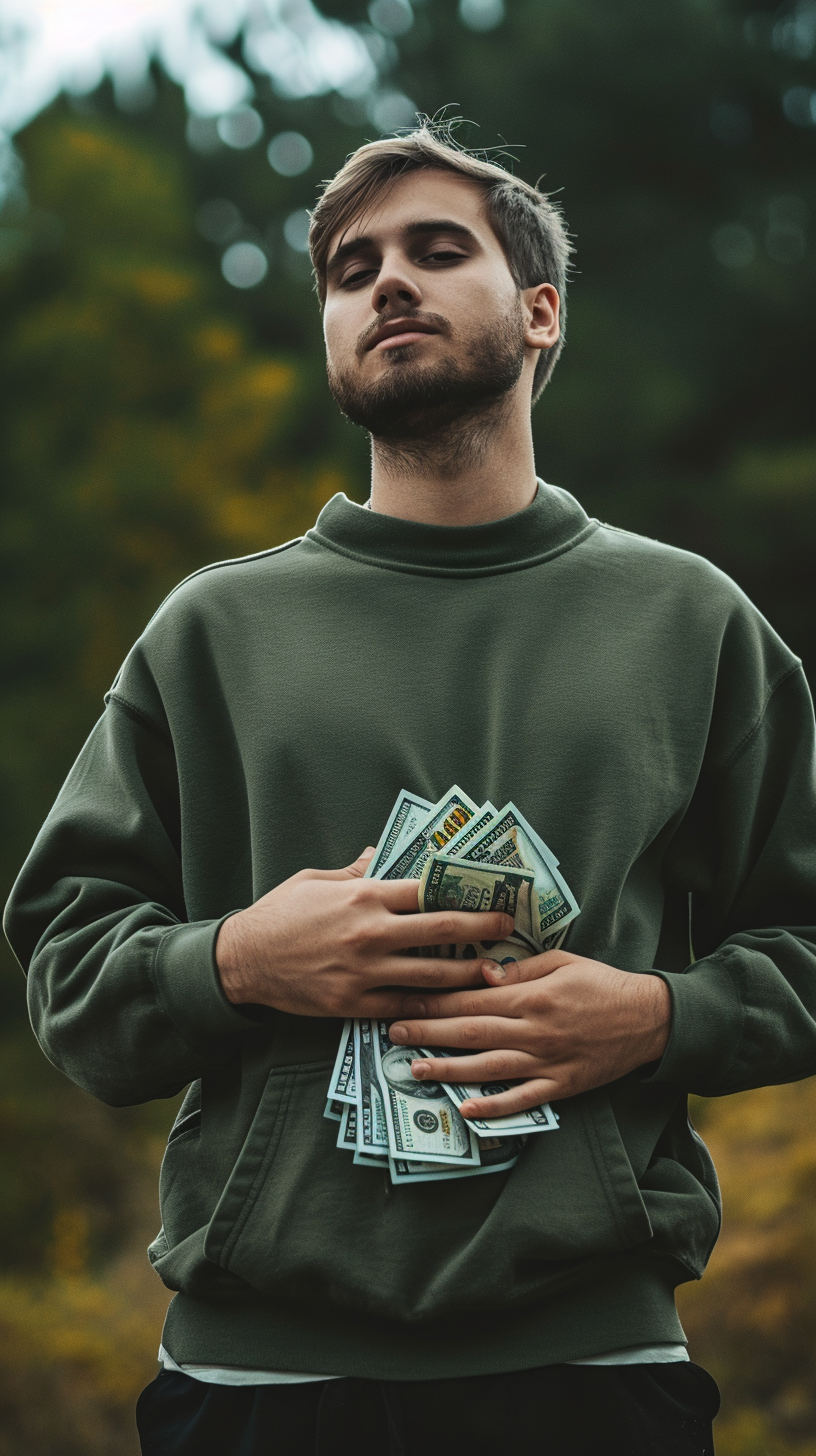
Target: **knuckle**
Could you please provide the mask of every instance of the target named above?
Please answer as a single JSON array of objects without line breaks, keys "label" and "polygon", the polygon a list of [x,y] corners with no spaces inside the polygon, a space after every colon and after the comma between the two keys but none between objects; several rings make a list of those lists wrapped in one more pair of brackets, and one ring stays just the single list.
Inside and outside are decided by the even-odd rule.
[{"label": "knuckle", "polygon": [[370,906],[378,897],[374,890],[372,881],[359,878],[349,883],[349,899],[351,904],[357,906]]},{"label": "knuckle", "polygon": [[346,1008],[346,997],[342,989],[338,988],[332,988],[327,994],[325,999],[326,1011],[329,1016],[340,1016],[345,1014]]},{"label": "knuckle", "polygon": [[343,950],[353,957],[363,954],[370,949],[372,940],[371,932],[367,927],[356,924],[347,927],[340,932],[338,939]]},{"label": "knuckle", "polygon": [[451,914],[443,914],[440,915],[435,928],[439,935],[443,937],[452,937],[456,935],[457,931],[457,927],[455,917]]},{"label": "knuckle", "polygon": [[462,1039],[469,1045],[476,1045],[479,1040],[480,1033],[478,1025],[474,1022],[465,1022],[462,1028]]}]

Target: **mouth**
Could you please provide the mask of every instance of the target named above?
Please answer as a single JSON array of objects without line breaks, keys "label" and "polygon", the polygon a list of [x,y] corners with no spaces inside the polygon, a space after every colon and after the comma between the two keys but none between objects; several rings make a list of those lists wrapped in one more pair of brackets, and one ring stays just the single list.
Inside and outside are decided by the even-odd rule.
[{"label": "mouth", "polygon": [[382,351],[415,343],[428,336],[439,332],[434,328],[417,320],[405,318],[393,320],[377,329],[368,346],[369,350]]}]

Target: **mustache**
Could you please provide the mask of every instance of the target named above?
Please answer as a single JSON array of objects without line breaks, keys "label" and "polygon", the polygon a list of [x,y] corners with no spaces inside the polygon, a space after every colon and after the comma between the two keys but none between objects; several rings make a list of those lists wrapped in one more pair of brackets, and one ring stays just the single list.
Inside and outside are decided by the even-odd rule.
[{"label": "mustache", "polygon": [[449,321],[440,315],[417,310],[392,310],[387,314],[380,316],[365,329],[358,339],[356,350],[357,357],[361,359],[367,351],[373,338],[382,327],[396,319],[405,320],[407,324],[414,323],[424,323],[442,335],[450,336],[451,328]]}]

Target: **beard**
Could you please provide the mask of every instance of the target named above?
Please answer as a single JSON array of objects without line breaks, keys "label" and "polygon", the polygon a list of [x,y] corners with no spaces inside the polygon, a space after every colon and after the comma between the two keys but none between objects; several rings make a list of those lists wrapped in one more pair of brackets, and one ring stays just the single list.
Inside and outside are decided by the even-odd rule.
[{"label": "beard", "polygon": [[[468,339],[464,361],[452,358],[431,365],[423,362],[418,352],[424,346],[411,344],[386,351],[387,372],[372,384],[364,384],[353,366],[345,371],[327,363],[329,389],[345,417],[370,433],[377,456],[389,472],[427,464],[446,473],[480,460],[494,431],[504,418],[510,395],[521,374],[525,358],[524,319],[518,296],[515,310],[492,321]],[[451,335],[446,321],[434,315],[416,315],[439,326],[441,335]]]}]

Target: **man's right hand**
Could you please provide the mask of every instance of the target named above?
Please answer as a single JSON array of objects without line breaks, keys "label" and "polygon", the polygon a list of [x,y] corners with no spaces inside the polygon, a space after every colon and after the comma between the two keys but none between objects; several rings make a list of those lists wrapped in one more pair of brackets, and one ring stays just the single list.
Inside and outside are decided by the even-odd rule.
[{"label": "man's right hand", "polygon": [[216,959],[224,993],[233,1004],[255,1003],[303,1016],[394,1018],[403,1012],[406,988],[454,989],[482,983],[480,962],[432,959],[400,954],[408,948],[503,939],[513,928],[513,917],[499,912],[418,912],[418,882],[367,880],[363,877],[373,851],[369,848],[349,867],[334,871],[303,870],[280,884],[253,905],[225,920],[216,942]]}]

